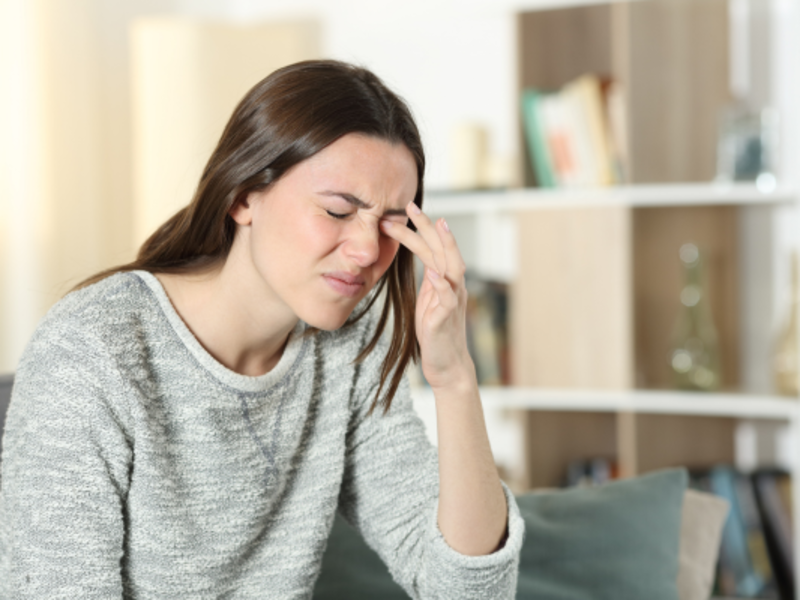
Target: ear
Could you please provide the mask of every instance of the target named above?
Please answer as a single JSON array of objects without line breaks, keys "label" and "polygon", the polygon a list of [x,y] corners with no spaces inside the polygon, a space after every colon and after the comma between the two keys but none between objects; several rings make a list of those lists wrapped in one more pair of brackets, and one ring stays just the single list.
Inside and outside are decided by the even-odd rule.
[{"label": "ear", "polygon": [[229,214],[238,225],[245,226],[250,225],[252,221],[252,205],[250,195],[249,193],[245,198],[235,202],[233,206],[229,209]]}]

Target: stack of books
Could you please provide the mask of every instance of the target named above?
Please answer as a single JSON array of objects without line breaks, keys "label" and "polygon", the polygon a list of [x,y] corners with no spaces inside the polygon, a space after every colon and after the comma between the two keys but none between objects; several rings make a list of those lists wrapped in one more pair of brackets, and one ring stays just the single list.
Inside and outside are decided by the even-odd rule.
[{"label": "stack of books", "polygon": [[793,600],[795,587],[793,563],[794,558],[791,505],[791,481],[788,473],[778,470],[759,470],[749,476],[727,466],[718,466],[706,471],[691,473],[691,487],[719,495],[730,503],[729,516],[724,526],[717,570],[716,594],[740,598],[767,598]]},{"label": "stack of books", "polygon": [[619,469],[617,461],[612,458],[604,457],[595,457],[591,459],[578,459],[570,461],[568,465],[563,487],[590,487],[604,484],[619,478]]},{"label": "stack of books", "polygon": [[474,276],[468,273],[466,279],[468,298],[466,322],[468,348],[476,368],[478,383],[482,385],[510,385],[508,333],[507,329],[508,315],[508,290],[506,284]]},{"label": "stack of books", "polygon": [[558,91],[524,90],[521,97],[522,120],[533,171],[538,187],[593,187],[620,184],[626,182],[627,154],[624,96],[620,85],[612,81],[604,81],[594,75],[586,74],[571,82]]}]

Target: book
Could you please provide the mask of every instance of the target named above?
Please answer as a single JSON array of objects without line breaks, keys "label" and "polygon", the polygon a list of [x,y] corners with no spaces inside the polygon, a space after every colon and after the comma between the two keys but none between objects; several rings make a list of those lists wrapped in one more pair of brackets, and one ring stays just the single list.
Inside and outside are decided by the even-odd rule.
[{"label": "book", "polygon": [[540,102],[541,119],[545,135],[545,143],[553,164],[554,176],[558,187],[577,187],[581,185],[581,179],[576,135],[577,127],[572,112],[561,94],[556,93],[545,95]]},{"label": "book", "polygon": [[468,274],[466,280],[468,294],[466,322],[468,349],[475,365],[479,385],[510,385],[508,353],[507,316],[508,310],[508,287],[503,283],[484,279]]},{"label": "book", "polygon": [[752,482],[750,478],[740,473],[734,473],[734,485],[745,534],[745,539],[750,557],[751,567],[764,584],[759,592],[759,598],[777,598],[777,589],[767,545],[762,517],[758,509]]},{"label": "book", "polygon": [[563,487],[589,487],[602,485],[611,481],[619,478],[619,468],[616,460],[605,457],[596,457],[589,459],[578,459],[570,461],[567,466],[567,470],[563,483]]},{"label": "book", "polygon": [[528,148],[537,185],[543,188],[553,188],[556,184],[551,156],[547,147],[544,126],[541,115],[541,102],[543,93],[533,89],[528,89],[522,92],[522,119]]},{"label": "book", "polygon": [[521,101],[524,132],[534,174],[539,187],[582,187],[605,186],[623,182],[626,159],[624,153],[627,146],[625,140],[614,141],[614,134],[625,135],[624,97],[620,85],[611,83],[591,74],[585,74],[570,82],[559,90],[549,92],[533,89],[523,90]]},{"label": "book", "polygon": [[609,142],[615,183],[619,184],[628,183],[630,168],[626,98],[622,84],[617,81],[607,80],[603,86],[603,93],[609,129]]},{"label": "book", "polygon": [[718,585],[722,594],[746,598],[756,598],[765,590],[767,583],[754,566],[747,540],[747,528],[737,490],[737,474],[732,467],[721,466],[710,469],[709,476],[711,491],[730,502],[730,512],[724,525],[720,553]]},{"label": "book", "polygon": [[561,92],[565,99],[569,103],[576,126],[575,136],[581,167],[581,182],[590,185],[606,186],[615,183],[615,179],[611,151],[611,144],[601,83],[600,79],[593,75],[584,75],[567,84]]},{"label": "book", "polygon": [[767,548],[775,575],[776,584],[782,598],[795,598],[795,591],[793,528],[791,510],[791,496],[787,497],[787,492],[790,491],[791,479],[787,473],[777,470],[765,470],[761,469],[751,476],[756,501],[762,520]]}]

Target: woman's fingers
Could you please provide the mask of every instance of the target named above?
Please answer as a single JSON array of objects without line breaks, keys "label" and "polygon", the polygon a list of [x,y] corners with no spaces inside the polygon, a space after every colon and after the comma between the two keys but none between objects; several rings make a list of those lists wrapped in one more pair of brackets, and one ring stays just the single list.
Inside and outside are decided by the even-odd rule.
[{"label": "woman's fingers", "polygon": [[447,267],[447,263],[442,242],[438,234],[434,225],[426,214],[425,215],[413,201],[406,206],[406,212],[416,228],[419,235],[427,245],[431,253],[433,260],[435,269],[441,274],[445,274]]},{"label": "woman's fingers", "polygon": [[410,250],[412,253],[418,257],[426,268],[436,270],[445,268],[438,265],[434,255],[434,251],[420,234],[407,227],[388,220],[382,220],[380,224],[382,231],[388,236],[394,239]]},{"label": "woman's fingers", "polygon": [[437,292],[437,297],[442,307],[449,310],[454,309],[457,305],[458,299],[454,290],[450,282],[435,271],[428,269],[426,274],[430,281],[434,290]]},{"label": "woman's fingers", "polygon": [[429,269],[436,269],[433,253],[421,236],[407,227],[388,220],[382,220],[380,224],[383,232],[400,243],[407,248],[422,261],[423,265]]},{"label": "woman's fingers", "polygon": [[435,270],[454,283],[458,283],[464,275],[465,268],[463,259],[454,236],[447,225],[444,219],[440,219],[434,224],[412,201],[405,210],[417,229],[417,233],[406,227],[400,227],[389,221],[382,221],[381,225],[384,233],[401,243],[419,257],[425,267]]},{"label": "woman's fingers", "polygon": [[444,219],[439,219],[434,223],[412,202],[406,208],[407,213],[417,228],[420,235],[432,251],[437,270],[453,283],[458,283],[462,280],[465,270],[465,265],[455,238]]},{"label": "woman's fingers", "polygon": [[444,219],[440,219],[436,224],[437,230],[440,230],[440,237],[444,251],[447,257],[447,277],[453,281],[459,281],[463,278],[466,269],[464,261],[459,249],[455,238]]}]

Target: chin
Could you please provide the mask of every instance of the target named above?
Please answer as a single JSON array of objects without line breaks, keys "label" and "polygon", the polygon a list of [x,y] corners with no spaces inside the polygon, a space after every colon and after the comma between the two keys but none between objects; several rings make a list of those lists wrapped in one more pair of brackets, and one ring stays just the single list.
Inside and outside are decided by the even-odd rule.
[{"label": "chin", "polygon": [[352,310],[344,310],[314,311],[310,314],[306,315],[307,318],[300,318],[310,326],[320,330],[329,331],[334,331],[340,328],[346,323],[352,312]]}]

